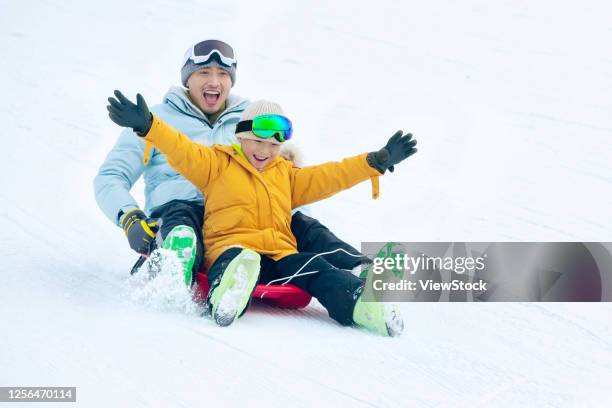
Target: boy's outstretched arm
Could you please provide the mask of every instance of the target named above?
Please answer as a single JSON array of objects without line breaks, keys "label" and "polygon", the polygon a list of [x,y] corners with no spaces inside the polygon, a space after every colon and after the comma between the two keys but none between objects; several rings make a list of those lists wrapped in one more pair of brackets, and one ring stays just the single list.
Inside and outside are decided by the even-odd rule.
[{"label": "boy's outstretched arm", "polygon": [[418,151],[415,147],[416,143],[411,134],[403,135],[401,130],[392,136],[384,147],[377,151],[345,159],[340,162],[331,162],[319,165],[302,168],[293,168],[291,173],[292,203],[293,208],[323,199],[368,179],[372,179],[374,189],[377,189],[377,177],[385,173],[387,169],[393,171],[396,165]]},{"label": "boy's outstretched arm", "polygon": [[128,100],[120,91],[116,90],[114,94],[116,98],[108,98],[109,104],[107,108],[111,120],[120,126],[131,127],[136,134],[152,144],[167,157],[168,163],[201,190],[205,188],[211,180],[215,178],[219,172],[217,156],[211,148],[194,142],[150,113],[144,98],[138,93],[137,98],[137,103],[135,104]]}]

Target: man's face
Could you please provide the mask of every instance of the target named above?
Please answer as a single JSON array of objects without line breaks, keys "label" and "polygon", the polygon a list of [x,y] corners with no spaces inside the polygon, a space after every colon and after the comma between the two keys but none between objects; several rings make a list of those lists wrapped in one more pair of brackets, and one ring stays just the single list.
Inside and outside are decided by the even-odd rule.
[{"label": "man's face", "polygon": [[242,137],[240,139],[242,149],[247,159],[256,169],[260,171],[278,155],[280,150],[280,143],[273,138],[269,139],[254,139]]},{"label": "man's face", "polygon": [[187,81],[189,95],[192,101],[207,115],[213,115],[219,113],[225,106],[231,87],[231,79],[228,72],[218,67],[206,67],[192,73]]}]

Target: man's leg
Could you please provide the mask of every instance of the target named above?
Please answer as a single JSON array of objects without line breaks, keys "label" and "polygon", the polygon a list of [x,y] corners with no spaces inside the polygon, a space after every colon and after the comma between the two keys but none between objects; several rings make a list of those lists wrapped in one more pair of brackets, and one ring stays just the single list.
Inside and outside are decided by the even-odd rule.
[{"label": "man's leg", "polygon": [[[152,218],[162,218],[162,223],[160,232],[164,242],[163,247],[167,249],[175,250],[179,258],[186,268],[185,273],[186,284],[189,286],[193,285],[195,274],[199,269],[203,259],[204,249],[202,233],[202,227],[204,211],[204,206],[193,202],[181,200],[174,200],[154,209],[151,215]],[[195,249],[195,256],[193,256],[192,250]]]},{"label": "man's leg", "polygon": [[320,253],[328,252],[339,248],[345,251],[338,251],[332,254],[324,256],[327,261],[337,268],[351,270],[359,265],[372,262],[371,260],[347,243],[341,240],[317,220],[298,211],[292,215],[291,228],[297,242],[299,252]]}]

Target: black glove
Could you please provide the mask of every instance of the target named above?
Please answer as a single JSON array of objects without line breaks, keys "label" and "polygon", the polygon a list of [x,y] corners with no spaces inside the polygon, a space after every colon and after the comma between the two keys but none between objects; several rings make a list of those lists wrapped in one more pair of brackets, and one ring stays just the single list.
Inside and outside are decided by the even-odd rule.
[{"label": "black glove", "polygon": [[157,219],[148,219],[142,210],[135,208],[122,216],[122,227],[128,239],[130,247],[136,252],[144,255],[148,255],[150,246],[155,239],[156,234],[159,229],[159,225]]},{"label": "black glove", "polygon": [[117,99],[112,97],[108,98],[110,105],[106,105],[109,112],[109,117],[118,125],[126,127],[130,127],[140,136],[145,136],[148,132],[152,124],[153,118],[142,95],[137,94],[137,105],[131,102],[119,91],[115,89],[114,94]]},{"label": "black glove", "polygon": [[416,145],[416,140],[412,140],[412,134],[407,134],[402,137],[402,130],[398,131],[390,138],[385,147],[376,152],[368,153],[367,160],[369,165],[377,170],[381,173],[384,173],[387,169],[392,173],[394,170],[394,166],[407,158],[417,152]]}]

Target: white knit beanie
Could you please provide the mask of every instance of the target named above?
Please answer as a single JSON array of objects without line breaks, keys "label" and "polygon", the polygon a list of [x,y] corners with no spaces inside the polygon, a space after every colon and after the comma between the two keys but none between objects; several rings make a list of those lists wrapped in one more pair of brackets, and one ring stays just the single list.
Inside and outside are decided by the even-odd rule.
[{"label": "white knit beanie", "polygon": [[[274,102],[269,101],[265,100],[259,100],[252,103],[243,111],[240,121],[252,120],[257,116],[268,114],[276,114],[285,116],[283,110],[280,105]],[[247,132],[242,132],[235,135],[239,137],[244,136],[251,138],[259,139],[252,132],[252,130]]]}]

